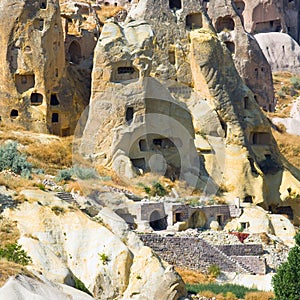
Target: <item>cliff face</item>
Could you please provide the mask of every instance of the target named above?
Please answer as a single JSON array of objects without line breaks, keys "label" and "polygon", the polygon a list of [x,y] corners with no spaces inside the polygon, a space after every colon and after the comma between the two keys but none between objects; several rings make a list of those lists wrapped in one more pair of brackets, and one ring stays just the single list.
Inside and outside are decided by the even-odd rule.
[{"label": "cliff face", "polygon": [[[271,133],[269,122],[261,111],[257,102],[257,96],[245,84],[238,71],[253,67],[244,61],[249,57],[258,62],[256,67],[262,69],[266,66],[266,78],[270,78],[270,68],[264,59],[260,61],[263,56],[256,42],[245,33],[237,16],[233,16],[236,26],[236,30],[223,30],[218,34],[214,30],[204,9],[195,2],[183,2],[181,9],[172,2],[144,0],[140,2],[130,10],[126,23],[121,26],[111,23],[105,25],[96,48],[93,73],[91,107],[84,137],[87,142],[83,144],[90,156],[95,158],[96,163],[112,164],[115,170],[123,176],[132,177],[137,173],[141,173],[157,169],[151,169],[151,155],[163,156],[166,167],[160,170],[163,176],[171,168],[175,177],[186,166],[183,179],[197,176],[209,183],[211,179],[218,184],[223,183],[226,187],[228,201],[238,197],[244,202],[260,203],[267,209],[273,206],[284,205],[282,201],[288,197],[290,190],[299,192],[299,173],[286,163],[279,153],[276,143]],[[239,35],[245,44],[234,56],[223,35],[236,38],[237,44]],[[161,117],[157,123],[160,130],[154,132],[148,115],[154,112],[168,117],[168,122],[163,122]],[[186,130],[187,134],[177,133],[167,128],[177,128],[171,120],[177,120]],[[168,158],[166,148],[178,149],[172,160]],[[197,152],[198,160],[194,158],[193,153],[178,145],[188,145]],[[153,84],[154,78],[144,81],[147,74],[163,82],[163,86]],[[193,136],[189,118],[189,112],[197,135]],[[185,109],[174,111],[171,107],[175,104]],[[183,157],[189,157],[191,165],[184,163]],[[220,26],[219,17],[215,17],[216,26]],[[229,13],[220,8],[220,15]],[[203,149],[203,135],[207,145]],[[252,54],[245,58],[242,54],[248,53]],[[210,189],[207,182],[206,187],[208,194]],[[238,58],[238,53],[246,59]],[[145,18],[151,26],[145,24]],[[143,40],[136,40],[137,35]],[[157,11],[152,9],[155,4]],[[172,142],[165,146],[168,140]],[[182,139],[189,138],[190,142]],[[120,51],[121,44],[124,50]]]},{"label": "cliff face", "polygon": [[276,105],[273,88],[273,84],[270,66],[258,44],[254,38],[245,31],[239,14],[234,4],[230,1],[224,1],[214,0],[209,2],[208,13],[217,32],[219,37],[226,45],[229,50],[232,54],[236,69],[243,80],[253,93],[258,104],[266,111],[274,111]]},{"label": "cliff face", "polygon": [[[68,135],[74,130],[78,116],[87,104],[83,96],[90,96],[83,90],[87,89],[81,84],[82,92],[78,93],[76,86],[77,73],[67,68],[65,56],[64,37],[60,13],[59,2],[55,0],[33,1],[20,0],[14,2],[12,6],[10,1],[1,1],[1,25],[0,38],[2,43],[0,64],[2,71],[0,77],[0,91],[2,100],[0,110],[1,119],[5,122],[13,122],[22,125],[28,129],[40,132],[49,132],[59,135]],[[77,49],[71,49],[73,53]]]},{"label": "cliff face", "polygon": [[254,34],[258,33],[275,32],[283,32],[288,34],[299,43],[299,12],[300,2],[297,0],[292,1],[286,0],[281,0],[277,1],[273,0],[266,0],[260,1],[256,0],[252,1],[248,0],[243,1],[239,0],[235,0],[234,3],[236,10],[241,17],[244,25],[247,32]]}]

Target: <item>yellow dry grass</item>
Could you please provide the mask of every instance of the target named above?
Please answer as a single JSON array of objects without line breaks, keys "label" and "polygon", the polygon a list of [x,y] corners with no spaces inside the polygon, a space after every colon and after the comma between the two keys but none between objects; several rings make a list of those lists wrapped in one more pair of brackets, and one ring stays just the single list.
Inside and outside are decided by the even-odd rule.
[{"label": "yellow dry grass", "polygon": [[175,267],[175,269],[179,275],[180,275],[185,283],[188,284],[210,283],[215,281],[215,278],[211,277],[213,276],[206,275],[200,272],[179,267]]},{"label": "yellow dry grass", "polygon": [[3,248],[5,245],[15,243],[19,239],[20,235],[16,222],[15,222],[4,217],[0,215],[0,248]]},{"label": "yellow dry grass", "polygon": [[[275,96],[277,100],[276,111],[273,115],[273,116],[282,117],[288,117],[290,112],[290,106],[289,104],[299,95],[300,91],[294,88],[293,87],[290,80],[294,75],[288,72],[279,72],[277,73],[273,73],[273,80],[274,86]],[[288,90],[292,88],[296,94],[293,96],[289,95],[291,94],[285,91],[286,88]]]},{"label": "yellow dry grass", "polygon": [[2,287],[5,283],[9,277],[19,275],[17,274],[22,274],[29,277],[38,279],[35,276],[24,267],[20,265],[13,262],[8,261],[4,259],[0,259],[0,287]]},{"label": "yellow dry grass", "polygon": [[72,166],[72,145],[73,137],[60,138],[59,140],[54,140],[44,144],[37,142],[32,143],[26,147],[26,152],[28,156],[28,159],[35,167],[43,169],[50,173],[55,173],[57,169],[68,168]]},{"label": "yellow dry grass", "polygon": [[273,292],[250,292],[245,295],[245,300],[268,300],[275,299],[275,296]]},{"label": "yellow dry grass", "polygon": [[273,134],[275,139],[277,142],[280,151],[285,158],[293,165],[297,168],[300,169],[300,136],[292,135],[288,134],[285,132],[280,133],[280,132],[273,130]]}]

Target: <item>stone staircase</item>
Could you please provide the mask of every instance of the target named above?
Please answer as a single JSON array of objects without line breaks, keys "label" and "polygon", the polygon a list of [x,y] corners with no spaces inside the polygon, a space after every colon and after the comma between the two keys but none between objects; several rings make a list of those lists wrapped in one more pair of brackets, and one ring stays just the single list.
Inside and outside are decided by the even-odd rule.
[{"label": "stone staircase", "polygon": [[70,203],[70,204],[75,202],[75,200],[72,195],[72,194],[65,192],[59,192],[55,194],[57,195],[56,196],[62,200],[66,201],[66,202]]},{"label": "stone staircase", "polygon": [[248,266],[240,262],[239,262],[226,254],[218,248],[210,243],[206,241],[203,239],[199,238],[206,247],[207,250],[213,254],[215,260],[215,264],[221,266],[227,263],[228,265],[234,264],[239,272],[243,273],[252,274],[254,273]]}]

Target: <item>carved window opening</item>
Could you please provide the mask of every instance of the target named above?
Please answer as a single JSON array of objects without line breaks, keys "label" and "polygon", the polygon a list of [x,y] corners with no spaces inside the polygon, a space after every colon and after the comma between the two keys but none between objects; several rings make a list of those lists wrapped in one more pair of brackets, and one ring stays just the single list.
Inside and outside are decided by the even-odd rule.
[{"label": "carved window opening", "polygon": [[32,105],[41,105],[43,102],[43,95],[39,93],[32,93],[30,98],[31,104]]},{"label": "carved window opening", "polygon": [[16,74],[15,77],[15,82],[17,90],[20,93],[22,93],[28,90],[29,89],[34,87],[35,83],[35,77],[33,74],[29,75],[24,75]]},{"label": "carved window opening", "polygon": [[130,124],[131,124],[131,123],[133,119],[134,114],[134,110],[133,107],[127,107],[125,117],[127,123]]},{"label": "carved window opening", "polygon": [[14,119],[15,118],[17,118],[19,114],[18,111],[19,110],[13,109],[10,114],[10,117]]},{"label": "carved window opening", "polygon": [[78,42],[74,41],[72,41],[70,45],[68,50],[70,62],[75,64],[79,64],[81,59],[81,48]]},{"label": "carved window opening", "polygon": [[176,61],[175,55],[175,51],[173,50],[169,50],[168,55],[170,64],[175,65]]},{"label": "carved window opening", "polygon": [[200,13],[193,13],[186,16],[186,28],[191,30],[196,29],[202,28],[202,14]]},{"label": "carved window opening", "polygon": [[256,133],[252,133],[251,141],[253,145],[269,145],[271,141],[270,135],[269,133],[259,132],[254,132]]},{"label": "carved window opening", "polygon": [[146,165],[145,158],[138,158],[134,159],[131,159],[132,165],[137,168],[144,170],[146,169]]},{"label": "carved window opening", "polygon": [[42,9],[46,9],[47,7],[47,0],[41,0],[40,3],[40,8]]},{"label": "carved window opening", "polygon": [[235,46],[234,42],[229,41],[225,41],[225,44],[228,50],[233,54],[235,54]]},{"label": "carved window opening", "polygon": [[52,123],[58,123],[59,121],[59,114],[57,113],[52,113],[52,121],[51,119]]},{"label": "carved window opening", "polygon": [[224,16],[226,17],[221,17],[217,19],[216,26],[215,26],[218,33],[220,33],[222,31],[233,31],[235,27],[235,25],[233,19],[229,16]]},{"label": "carved window opening", "polygon": [[253,196],[248,195],[244,197],[244,203],[253,203]]},{"label": "carved window opening", "polygon": [[169,0],[169,5],[170,9],[174,10],[178,10],[182,8],[182,5],[181,0]]},{"label": "carved window opening", "polygon": [[59,102],[56,94],[51,94],[50,101],[50,105],[52,106],[56,106],[60,104]]},{"label": "carved window opening", "polygon": [[249,109],[250,108],[250,104],[249,97],[247,96],[245,97],[244,98],[244,109]]},{"label": "carved window opening", "polygon": [[141,139],[139,142],[139,147],[141,152],[142,151],[143,152],[148,150],[147,141],[145,139]]}]

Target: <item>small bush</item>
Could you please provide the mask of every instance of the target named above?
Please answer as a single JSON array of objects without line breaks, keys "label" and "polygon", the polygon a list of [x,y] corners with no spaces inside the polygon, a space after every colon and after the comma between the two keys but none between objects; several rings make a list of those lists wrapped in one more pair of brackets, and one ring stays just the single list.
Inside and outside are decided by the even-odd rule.
[{"label": "small bush", "polygon": [[5,248],[0,248],[0,258],[4,258],[8,260],[9,261],[11,261],[21,265],[28,265],[32,260],[22,248],[22,246],[17,244],[18,243],[12,243],[14,244],[9,244],[4,247]]},{"label": "small bush", "polygon": [[32,169],[32,165],[27,161],[26,156],[20,153],[17,148],[17,143],[15,142],[11,142],[7,144],[0,147],[0,171],[11,169],[14,173],[21,175],[21,176],[26,178],[30,178],[31,171]]},{"label": "small bush", "polygon": [[70,169],[62,169],[64,170],[60,170],[55,178],[58,182],[62,181],[66,181],[71,180],[72,176],[72,170]]},{"label": "small bush", "polygon": [[163,187],[161,183],[155,181],[155,182],[152,183],[151,194],[151,195],[155,196],[159,196],[162,197],[166,195],[167,193],[166,189]]},{"label": "small bush", "polygon": [[65,209],[62,207],[58,206],[54,206],[50,209],[57,215],[59,215],[65,213]]},{"label": "small bush", "polygon": [[104,253],[99,254],[101,253],[98,254],[101,261],[103,265],[106,265],[110,260],[108,256],[109,255],[107,255]]},{"label": "small bush", "polygon": [[290,80],[290,82],[295,89],[300,89],[300,78],[298,77],[291,77]]},{"label": "small bush", "polygon": [[80,167],[76,165],[72,169],[73,174],[80,179],[85,180],[90,179],[94,179],[99,177],[97,171],[93,168],[86,168]]},{"label": "small bush", "polygon": [[210,265],[208,269],[208,271],[209,275],[210,275],[215,278],[219,276],[221,274],[221,270],[219,266],[217,265],[213,265],[215,264],[211,265]]}]

